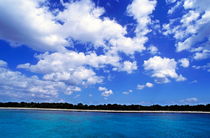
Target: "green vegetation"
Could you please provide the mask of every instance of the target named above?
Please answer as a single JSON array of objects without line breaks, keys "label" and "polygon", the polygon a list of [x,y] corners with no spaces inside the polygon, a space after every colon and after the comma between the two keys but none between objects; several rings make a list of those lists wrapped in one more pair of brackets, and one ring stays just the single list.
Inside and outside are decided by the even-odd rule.
[{"label": "green vegetation", "polygon": [[210,111],[210,104],[204,105],[169,105],[164,106],[158,105],[145,106],[139,105],[125,105],[113,104],[95,105],[88,105],[80,103],[76,105],[71,104],[67,103],[38,103],[30,102],[32,103],[20,102],[21,103],[15,102],[8,102],[6,103],[0,103],[0,107],[19,107],[38,108],[50,108],[69,109],[81,109],[100,110],[155,110],[176,111]]}]

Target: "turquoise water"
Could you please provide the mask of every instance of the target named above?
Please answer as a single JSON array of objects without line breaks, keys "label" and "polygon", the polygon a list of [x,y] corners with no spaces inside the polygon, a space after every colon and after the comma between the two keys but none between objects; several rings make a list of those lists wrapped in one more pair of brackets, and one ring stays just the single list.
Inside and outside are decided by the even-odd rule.
[{"label": "turquoise water", "polygon": [[54,138],[77,137],[87,137],[91,138],[100,137],[111,137],[115,138],[126,137],[140,137],[163,138],[189,138],[197,137],[204,138],[210,137],[210,114],[190,114],[168,113],[105,113],[83,112],[52,111],[21,110],[0,110],[0,137],[9,138],[19,137],[28,138],[34,138],[38,137],[49,138],[47,137]]}]

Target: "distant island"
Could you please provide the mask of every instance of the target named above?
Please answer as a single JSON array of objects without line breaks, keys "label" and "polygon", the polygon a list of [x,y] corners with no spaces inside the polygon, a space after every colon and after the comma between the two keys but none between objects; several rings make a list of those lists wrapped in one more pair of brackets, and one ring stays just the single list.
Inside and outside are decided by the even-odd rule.
[{"label": "distant island", "polygon": [[32,102],[28,103],[24,102],[8,102],[4,103],[0,102],[0,107],[4,107],[8,108],[9,107],[20,108],[24,108],[24,109],[28,108],[33,109],[37,108],[42,109],[49,109],[47,108],[54,109],[72,109],[76,111],[79,110],[84,110],[89,111],[93,110],[98,111],[102,111],[100,110],[107,111],[111,110],[114,111],[129,111],[127,112],[134,111],[177,111],[195,111],[210,112],[210,104],[202,105],[163,105],[165,106],[157,105],[146,106],[140,105],[133,105],[135,104],[129,105],[112,104],[94,105],[89,105],[80,103],[76,104],[64,103],[38,103]]}]

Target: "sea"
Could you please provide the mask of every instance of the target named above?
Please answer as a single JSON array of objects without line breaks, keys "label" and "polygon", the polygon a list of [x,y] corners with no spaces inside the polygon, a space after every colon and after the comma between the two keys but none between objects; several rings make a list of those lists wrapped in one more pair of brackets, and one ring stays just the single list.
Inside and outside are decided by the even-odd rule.
[{"label": "sea", "polygon": [[5,109],[0,109],[0,137],[5,138],[210,138],[210,114],[188,113],[114,113],[92,112],[82,112],[60,111],[27,110]]}]

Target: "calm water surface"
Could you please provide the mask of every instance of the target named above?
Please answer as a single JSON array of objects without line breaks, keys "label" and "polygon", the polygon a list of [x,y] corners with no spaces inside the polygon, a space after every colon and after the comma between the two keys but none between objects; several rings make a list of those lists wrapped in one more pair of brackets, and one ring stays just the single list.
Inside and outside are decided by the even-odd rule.
[{"label": "calm water surface", "polygon": [[83,112],[50,111],[22,110],[8,110],[0,109],[0,137],[9,138],[19,137],[22,138],[55,138],[78,137],[87,137],[91,138],[102,137],[111,137],[115,138],[126,137],[140,137],[163,138],[199,138],[210,138],[210,114],[192,114],[170,113],[105,113]]}]

